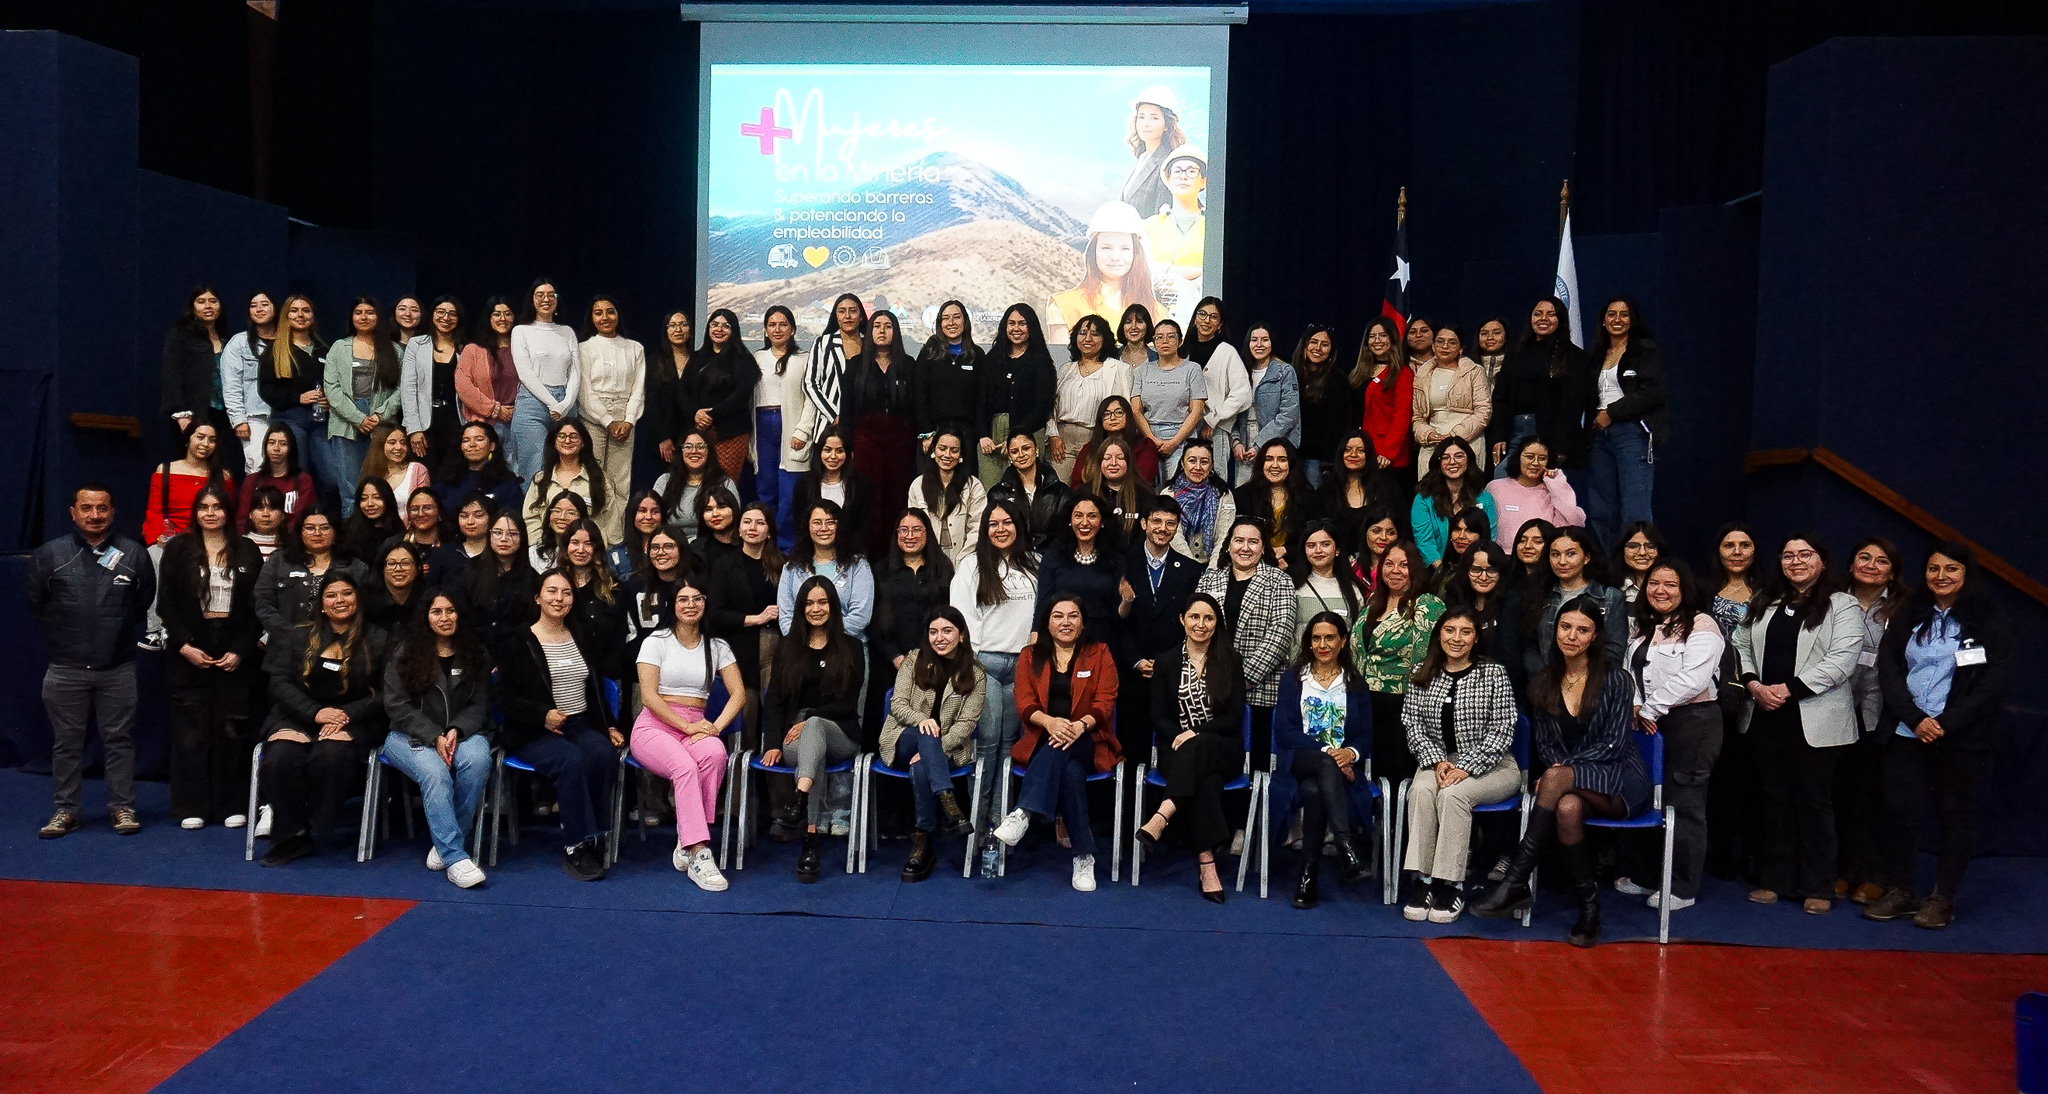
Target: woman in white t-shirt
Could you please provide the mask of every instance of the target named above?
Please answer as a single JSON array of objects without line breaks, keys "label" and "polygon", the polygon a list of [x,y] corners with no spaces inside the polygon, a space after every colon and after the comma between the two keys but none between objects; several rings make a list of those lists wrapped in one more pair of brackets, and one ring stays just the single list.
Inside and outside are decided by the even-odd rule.
[{"label": "woman in white t-shirt", "polygon": [[[674,625],[649,637],[639,650],[637,672],[643,707],[634,723],[630,747],[632,758],[652,774],[673,783],[678,839],[671,863],[700,888],[715,893],[728,887],[711,850],[708,825],[715,814],[727,756],[720,735],[741,715],[746,693],[734,655],[725,641],[704,635],[701,628],[706,608],[705,593],[695,581],[685,580],[676,587]],[[726,701],[714,720],[706,720],[713,675],[725,685]]]}]

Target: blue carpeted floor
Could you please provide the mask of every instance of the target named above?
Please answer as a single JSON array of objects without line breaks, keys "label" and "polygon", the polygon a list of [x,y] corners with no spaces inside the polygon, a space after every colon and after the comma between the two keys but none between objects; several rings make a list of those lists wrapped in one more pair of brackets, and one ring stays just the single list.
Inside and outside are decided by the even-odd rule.
[{"label": "blue carpeted floor", "polygon": [[[58,841],[39,841],[34,831],[48,815],[48,779],[0,769],[0,875],[16,878],[414,899],[452,904],[732,913],[796,913],[857,919],[1110,928],[1259,935],[1302,935],[1408,939],[1463,935],[1521,941],[1561,939],[1573,916],[1563,891],[1545,891],[1533,928],[1466,917],[1448,927],[1409,923],[1380,902],[1377,881],[1341,890],[1326,870],[1322,906],[1306,913],[1288,907],[1294,856],[1283,850],[1275,856],[1270,900],[1256,900],[1256,881],[1221,908],[1197,900],[1191,860],[1173,851],[1149,859],[1141,888],[1109,883],[1105,844],[1095,894],[1075,894],[1068,885],[1067,855],[1036,829],[1012,858],[1008,877],[992,881],[960,878],[962,841],[948,841],[938,874],[924,884],[904,885],[896,879],[907,844],[885,842],[871,857],[868,875],[843,875],[844,841],[828,841],[825,879],[812,887],[797,884],[791,872],[796,848],[763,840],[725,894],[702,894],[667,864],[673,831],[640,842],[629,833],[619,865],[603,883],[580,884],[563,875],[544,828],[531,827],[519,848],[507,845],[485,888],[464,892],[422,867],[425,838],[386,842],[374,862],[357,865],[351,852],[329,854],[274,870],[241,860],[242,834],[215,827],[194,833],[180,830],[167,819],[165,786],[141,784],[145,833],[119,838],[104,823],[102,784],[87,782],[87,829]],[[1829,916],[1804,916],[1795,905],[1751,906],[1736,885],[1710,881],[1698,905],[1672,916],[1673,940],[1821,949],[1902,949],[1955,952],[2048,953],[2048,860],[1980,858],[1971,871],[1953,927],[1939,932],[1864,921],[1845,903]],[[1608,940],[1655,938],[1656,915],[1640,903],[1609,891],[1603,895]]]}]

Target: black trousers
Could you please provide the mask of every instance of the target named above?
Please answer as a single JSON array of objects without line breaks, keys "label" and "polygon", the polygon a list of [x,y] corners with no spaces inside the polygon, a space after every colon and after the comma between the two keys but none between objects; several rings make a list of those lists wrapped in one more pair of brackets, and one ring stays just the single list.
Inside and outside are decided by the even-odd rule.
[{"label": "black trousers", "polygon": [[[1723,717],[1717,703],[1710,701],[1673,707],[1659,722],[1658,730],[1665,740],[1664,801],[1675,809],[1672,888],[1675,896],[1691,899],[1697,896],[1707,852],[1709,784],[1723,745]],[[1661,833],[1621,831],[1620,853],[1623,870],[1635,883],[1654,888],[1661,875]]]},{"label": "black trousers", "polygon": [[1241,772],[1244,754],[1238,741],[1217,734],[1197,733],[1177,749],[1161,752],[1161,765],[1166,779],[1165,796],[1176,805],[1173,829],[1185,833],[1188,846],[1197,851],[1224,852],[1231,837],[1231,828],[1225,818],[1222,799],[1224,783]]},{"label": "black trousers", "polygon": [[1838,836],[1837,877],[1853,886],[1866,882],[1876,882],[1885,873],[1879,849],[1886,820],[1884,807],[1881,765],[1889,731],[1861,732],[1856,743],[1845,749],[1837,772],[1834,791]]},{"label": "black trousers", "polygon": [[1760,885],[1763,848],[1764,808],[1753,733],[1737,732],[1738,721],[1723,712],[1723,746],[1711,772],[1706,810],[1708,851],[1706,871],[1719,878]]},{"label": "black trousers", "polygon": [[1396,780],[1415,771],[1417,763],[1408,747],[1401,716],[1406,695],[1386,693],[1375,690],[1370,693],[1373,728],[1372,768],[1375,773],[1385,775]]},{"label": "black trousers", "polygon": [[513,753],[547,779],[555,789],[560,807],[558,816],[566,846],[574,846],[599,836],[609,828],[611,783],[619,758],[607,735],[587,714],[576,714],[562,723],[559,733],[547,733],[518,747]]},{"label": "black trousers", "polygon": [[1935,890],[1952,898],[1962,881],[1975,845],[1973,818],[1977,784],[1991,756],[1990,751],[1958,750],[1885,731],[1882,764],[1884,831],[1881,846],[1885,885],[1911,891],[1915,888],[1920,816],[1931,793],[1939,824],[1940,836]]},{"label": "black trousers", "polygon": [[1348,838],[1351,831],[1348,790],[1349,786],[1337,764],[1328,754],[1317,749],[1303,748],[1294,752],[1289,769],[1299,783],[1298,796],[1303,810],[1302,853],[1306,860],[1314,861],[1320,856],[1326,831],[1334,831],[1341,838]]},{"label": "black trousers", "polygon": [[247,690],[238,675],[209,669],[202,684],[169,688],[173,733],[173,746],[170,784],[172,817],[179,819],[197,817],[213,823],[246,811],[249,758],[253,744],[246,730]]},{"label": "black trousers", "polygon": [[1787,898],[1832,899],[1837,837],[1833,803],[1833,786],[1837,767],[1847,747],[1817,748],[1807,743],[1797,717],[1766,717],[1759,713],[1749,731],[1756,749],[1765,808],[1763,859],[1761,865],[1763,887]]},{"label": "black trousers", "polygon": [[340,805],[359,791],[365,779],[363,764],[369,747],[358,741],[318,740],[316,728],[301,731],[316,739],[310,744],[275,739],[266,743],[259,773],[265,800],[273,807],[273,840],[279,841],[304,832],[321,844],[333,842]]}]

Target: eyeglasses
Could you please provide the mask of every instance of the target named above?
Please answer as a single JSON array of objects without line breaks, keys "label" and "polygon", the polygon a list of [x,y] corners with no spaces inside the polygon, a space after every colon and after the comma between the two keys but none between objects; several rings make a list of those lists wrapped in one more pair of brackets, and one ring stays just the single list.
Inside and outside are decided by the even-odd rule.
[{"label": "eyeglasses", "polygon": [[402,570],[414,568],[416,564],[412,560],[403,558],[392,558],[385,561],[385,569],[390,570]]},{"label": "eyeglasses", "polygon": [[1781,561],[1809,561],[1819,558],[1818,552],[1809,549],[1798,551],[1786,551],[1781,556]]},{"label": "eyeglasses", "polygon": [[1500,572],[1497,567],[1485,566],[1473,566],[1468,571],[1468,575],[1473,577],[1484,576],[1497,576]]},{"label": "eyeglasses", "polygon": [[701,443],[685,443],[682,447],[682,452],[703,453],[708,451],[708,446]]},{"label": "eyeglasses", "polygon": [[678,604],[703,604],[706,598],[701,595],[683,595],[676,598]]}]

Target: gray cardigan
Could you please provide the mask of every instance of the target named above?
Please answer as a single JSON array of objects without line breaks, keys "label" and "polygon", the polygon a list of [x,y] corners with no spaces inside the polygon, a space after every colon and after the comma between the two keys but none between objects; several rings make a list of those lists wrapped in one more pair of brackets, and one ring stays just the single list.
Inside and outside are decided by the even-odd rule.
[{"label": "gray cardigan", "polygon": [[969,764],[974,753],[974,733],[985,703],[987,677],[979,664],[973,666],[973,689],[963,694],[947,686],[936,717],[933,712],[934,701],[940,698],[934,691],[919,688],[915,682],[916,651],[907,654],[898,671],[887,718],[878,742],[878,754],[884,763],[893,763],[899,740],[905,732],[916,732],[917,723],[928,717],[935,717],[941,726],[941,746],[956,766]]},{"label": "gray cardigan", "polygon": [[1433,769],[1436,763],[1449,759],[1473,777],[1486,776],[1504,763],[1513,767],[1512,753],[1517,711],[1513,686],[1505,669],[1493,660],[1478,659],[1457,689],[1453,732],[1457,747],[1454,755],[1447,755],[1442,746],[1441,713],[1451,686],[1449,675],[1441,672],[1427,685],[1410,684],[1403,703],[1402,718],[1407,744],[1418,762],[1417,774]]},{"label": "gray cardigan", "polygon": [[[1854,595],[1839,591],[1831,596],[1828,614],[1818,628],[1798,631],[1795,676],[1812,694],[1798,699],[1800,719],[1807,743],[1815,748],[1854,744],[1858,734],[1857,710],[1850,682],[1866,637],[1864,615]],[[1758,674],[1764,661],[1771,613],[1782,609],[1775,602],[1738,625],[1732,637],[1742,675]],[[1746,733],[1747,718],[1740,729]]]}]

